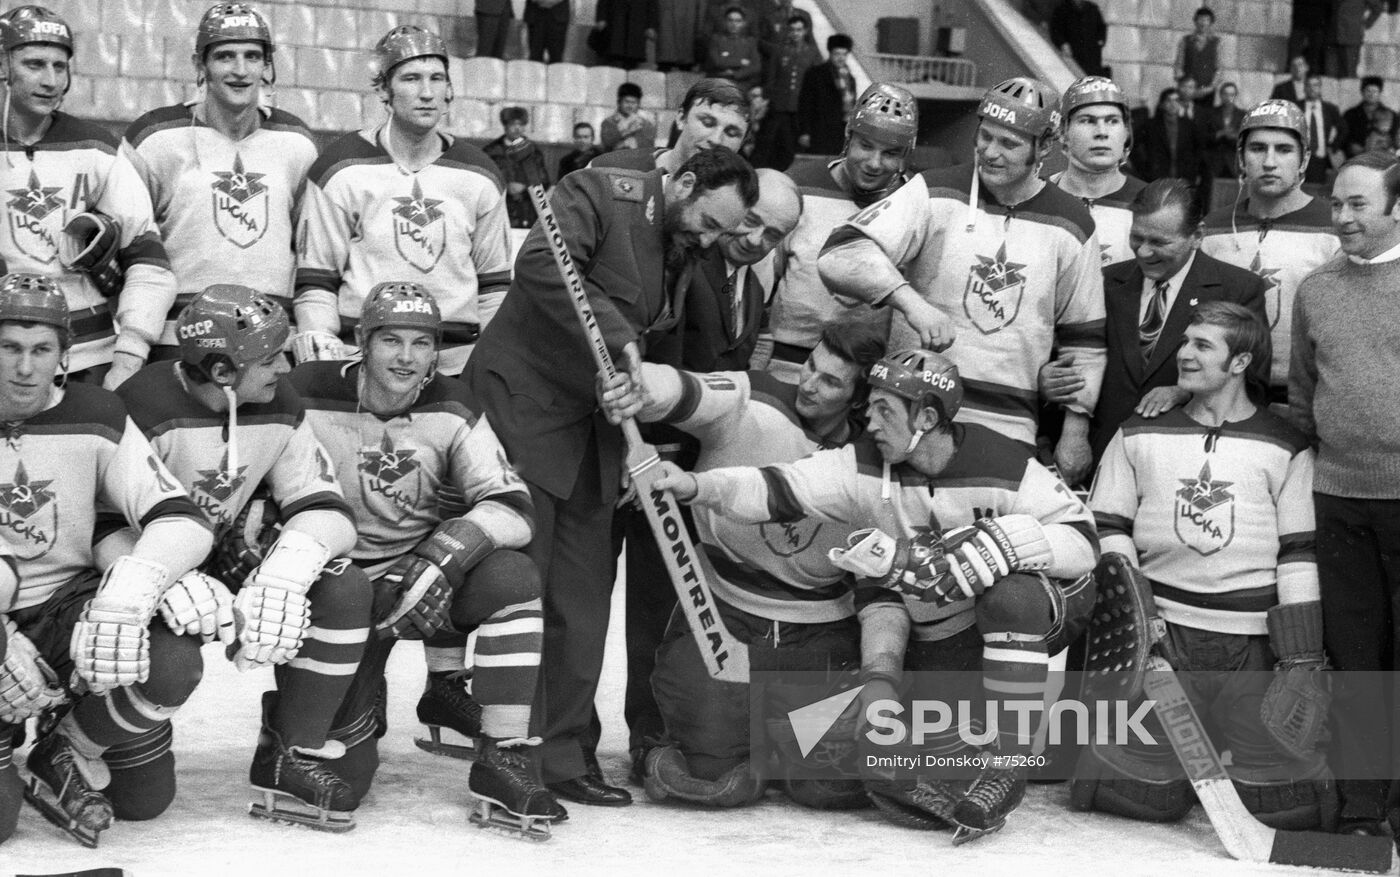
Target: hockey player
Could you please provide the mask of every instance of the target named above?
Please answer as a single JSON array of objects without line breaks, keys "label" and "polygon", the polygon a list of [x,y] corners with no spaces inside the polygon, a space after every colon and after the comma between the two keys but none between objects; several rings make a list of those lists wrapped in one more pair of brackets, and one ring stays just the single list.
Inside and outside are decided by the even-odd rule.
[{"label": "hockey player", "polygon": [[963,419],[990,427],[1032,447],[1036,438],[1038,374],[1054,350],[1073,356],[1085,375],[1085,386],[1065,408],[1065,422],[1053,456],[1062,475],[1071,485],[1086,475],[1090,461],[1088,427],[1104,369],[1104,308],[1100,250],[1092,215],[1077,199],[1037,176],[1039,167],[1052,148],[1060,123],[1055,92],[1031,79],[1014,78],[989,89],[979,106],[974,169],[970,175],[964,166],[925,173],[833,231],[818,263],[822,279],[833,293],[899,310],[890,331],[890,347],[928,346],[940,351],[957,342],[950,354],[967,381],[968,397]]},{"label": "hockey player", "polygon": [[1302,185],[1311,150],[1307,118],[1293,101],[1268,100],[1257,105],[1242,117],[1237,144],[1243,182],[1237,204],[1208,214],[1201,248],[1206,254],[1255,273],[1267,281],[1266,308],[1271,329],[1272,362],[1269,371],[1269,400],[1280,414],[1286,409],[1290,357],[1293,301],[1300,280],[1334,256],[1340,247],[1326,200],[1303,191]]},{"label": "hockey player", "polygon": [[[338,724],[360,728],[346,746],[376,749],[376,726],[372,717],[385,663],[395,637],[431,640],[443,626],[460,633],[477,632],[473,692],[481,707],[478,732],[485,738],[467,785],[481,803],[472,820],[505,824],[527,834],[549,834],[539,824],[566,814],[535,778],[529,754],[540,741],[529,734],[543,632],[539,576],[533,562],[521,551],[533,533],[533,511],[528,491],[509,463],[489,423],[475,412],[462,383],[434,377],[443,319],[435,301],[415,282],[385,282],[371,290],[356,331],[361,363],[313,363],[296,369],[292,382],[306,402],[310,423],[327,448],[354,512],[359,538],[350,556],[377,581],[377,638],[370,646]],[[469,508],[463,516],[443,519],[439,494],[445,484],[457,488]],[[427,690],[460,686],[451,669],[429,675]],[[372,772],[352,780],[359,795],[367,790]]]},{"label": "hockey player", "polygon": [[[20,800],[13,771],[7,771],[11,736],[30,718],[57,707],[27,758],[28,797],[46,817],[89,847],[113,819],[153,819],[169,806],[176,788],[168,719],[192,692],[201,677],[200,642],[155,617],[186,617],[165,590],[208,555],[212,542],[209,524],[155,455],[115,395],[79,382],[56,388],[53,381],[68,360],[72,332],[68,305],[53,278],[11,273],[0,280],[0,416],[7,439],[0,447],[0,538],[7,563],[0,571],[0,621],[7,644],[0,680],[0,841],[13,829]],[[104,564],[93,549],[93,536],[112,530],[114,520],[142,529],[127,551]]]},{"label": "hockey player", "polygon": [[375,47],[377,72],[372,83],[389,116],[383,124],[348,134],[331,144],[311,169],[298,240],[295,309],[299,333],[293,344],[298,361],[344,358],[369,289],[385,277],[416,277],[439,303],[445,317],[440,369],[451,376],[461,373],[473,345],[511,283],[509,224],[503,184],[498,168],[478,148],[437,130],[453,98],[446,47],[439,36],[416,25],[403,25],[390,30]]},{"label": "hockey player", "polygon": [[[668,423],[699,440],[698,472],[735,465],[764,465],[796,461],[817,449],[844,445],[859,435],[862,426],[855,416],[866,399],[864,373],[883,355],[883,338],[871,329],[842,321],[829,324],[803,369],[800,385],[785,384],[763,371],[698,374],[649,363],[641,366],[647,401],[638,419]],[[782,651],[782,667],[797,669],[795,662],[805,657],[810,669],[839,671],[859,663],[858,629],[846,574],[828,560],[826,550],[844,545],[845,531],[809,519],[778,527],[736,522],[717,510],[695,509],[699,543],[715,572],[711,584],[724,625],[749,646],[751,663],[759,664],[758,652]],[[735,806],[755,800],[765,787],[762,771],[749,765],[750,727],[749,685],[712,680],[682,613],[676,611],[659,650],[651,680],[666,726],[669,744],[653,749],[647,757],[646,790],[652,799],[674,798],[710,806]],[[867,804],[861,786],[788,779],[784,788],[800,803],[816,807],[847,807]]]},{"label": "hockey player", "polygon": [[855,213],[892,193],[907,181],[904,171],[918,133],[917,101],[903,86],[873,82],[861,95],[848,126],[843,155],[823,167],[808,162],[791,169],[791,176],[802,190],[805,207],[801,221],[779,250],[778,265],[781,272],[773,294],[769,324],[774,343],[768,370],[782,381],[796,383],[801,367],[817,344],[822,326],[834,318],[859,319],[884,329],[888,324],[888,313],[879,313],[850,300],[834,298],[817,272],[818,256],[833,230]]},{"label": "hockey player", "polygon": [[[229,602],[228,590],[237,591],[235,606],[245,620],[231,657],[240,670],[274,666],[277,689],[263,694],[263,722],[249,776],[263,800],[251,808],[253,815],[335,831],[351,829],[359,795],[340,775],[354,770],[336,761],[346,748],[328,732],[362,655],[369,628],[371,587],[365,573],[343,557],[356,542],[354,522],[326,453],[316,439],[299,398],[285,378],[290,369],[283,351],[290,330],[285,311],[268,297],[246,286],[223,284],[204,289],[180,314],[176,333],[181,343],[181,360],[149,365],[120,389],[133,418],[218,534],[220,550],[206,568],[205,591],[192,599],[204,620]],[[265,484],[281,514],[282,530],[265,552],[233,558],[248,522],[243,514],[258,486]]]},{"label": "hockey player", "polygon": [[[1266,825],[1291,829],[1315,828],[1335,820],[1336,791],[1318,744],[1326,719],[1322,618],[1314,550],[1313,455],[1303,434],[1248,398],[1245,378],[1251,362],[1268,358],[1269,330],[1258,316],[1234,302],[1206,302],[1193,313],[1177,356],[1181,387],[1191,394],[1188,404],[1154,419],[1131,417],[1113,438],[1100,465],[1091,501],[1106,556],[1115,551],[1148,578],[1174,660],[1182,680],[1199,714],[1214,719],[1218,746],[1234,754],[1229,773],[1246,806]],[[1192,789],[1170,747],[1162,742],[1149,746],[1131,738],[1127,745],[1092,744],[1081,758],[1072,795],[1073,805],[1151,821],[1171,821],[1183,817],[1193,804]],[[1147,731],[1160,742],[1165,733],[1148,723]]]},{"label": "hockey player", "polygon": [[649,144],[635,148],[604,152],[589,164],[593,167],[611,167],[647,171],[660,167],[668,173],[675,173],[684,162],[698,151],[719,146],[738,152],[749,131],[750,111],[746,94],[730,80],[708,78],[700,80],[690,87],[683,97],[676,122],[679,133],[673,146],[656,150]]},{"label": "hockey player", "polygon": [[1067,168],[1048,179],[1067,193],[1082,200],[1092,215],[1099,241],[1103,266],[1133,258],[1128,241],[1131,222],[1128,206],[1145,183],[1122,170],[1132,143],[1128,100],[1113,80],[1099,76],[1087,76],[1075,81],[1060,100],[1061,131]]},{"label": "hockey player", "polygon": [[996,716],[998,759],[989,759],[972,783],[922,784],[936,795],[876,786],[903,796],[892,803],[922,810],[939,825],[957,824],[970,833],[994,830],[1023,799],[1030,738],[1019,733],[1015,713],[1042,699],[1052,641],[1060,648],[1081,629],[1093,599],[1088,576],[1098,556],[1090,512],[1060,480],[1034,460],[1030,449],[978,424],[954,422],[964,392],[957,368],[943,355],[916,349],[889,354],[869,370],[868,440],[815,453],[798,462],[760,468],[727,468],[692,474],[671,467],[653,487],[672,490],[677,499],[741,522],[794,522],[808,516],[853,530],[849,547],[831,553],[836,566],[857,573],[861,647],[862,705],[895,698],[905,670],[980,670],[987,695],[1002,700]]},{"label": "hockey player", "polygon": [[0,188],[8,192],[6,231],[0,235],[0,253],[11,271],[36,273],[53,278],[60,286],[71,311],[70,377],[101,381],[106,388],[114,388],[140,368],[161,334],[164,318],[174,302],[175,284],[145,188],[127,158],[118,151],[119,140],[102,128],[58,111],[71,84],[74,47],[72,31],[64,20],[43,6],[23,5],[0,14],[1,89],[6,110],[0,129]]},{"label": "hockey player", "polygon": [[292,241],[308,171],[316,157],[316,145],[303,120],[283,111],[261,105],[262,98],[275,82],[274,44],[266,19],[247,3],[220,3],[208,8],[198,26],[191,60],[203,98],[150,111],[128,126],[122,148],[146,184],[179,290],[160,341],[162,358],[178,358],[175,318],[199,291],[232,275],[267,294],[290,311],[295,255]]}]

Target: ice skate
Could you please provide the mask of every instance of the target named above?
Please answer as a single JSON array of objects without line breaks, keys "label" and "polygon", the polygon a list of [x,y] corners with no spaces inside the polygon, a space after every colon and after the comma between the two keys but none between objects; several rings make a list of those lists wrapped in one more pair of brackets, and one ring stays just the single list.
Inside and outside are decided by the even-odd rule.
[{"label": "ice skate", "polygon": [[111,801],[93,786],[105,786],[108,779],[105,764],[99,761],[94,764],[83,758],[61,733],[50,733],[38,741],[29,754],[26,766],[31,775],[24,790],[24,798],[47,819],[86,847],[97,848],[99,833],[110,827],[113,817]]},{"label": "ice skate", "polygon": [[467,670],[451,672],[430,672],[425,690],[417,706],[417,714],[420,721],[427,726],[430,739],[416,738],[414,742],[419,748],[434,754],[465,759],[475,759],[480,754],[482,706],[472,698],[467,688],[470,675]]},{"label": "ice skate", "polygon": [[953,817],[960,829],[954,836],[954,844],[960,844],[1000,829],[1004,825],[1006,817],[1023,801],[1026,785],[1024,768],[1000,766],[995,755],[991,759],[954,808]]},{"label": "ice skate", "polygon": [[551,822],[562,820],[566,813],[550,792],[537,781],[527,755],[516,749],[499,748],[494,743],[485,742],[481,756],[472,766],[468,786],[474,800],[470,821],[479,827],[527,840],[544,841],[551,837]]},{"label": "ice skate", "polygon": [[332,771],[322,765],[319,759],[343,754],[343,745],[331,740],[322,750],[311,751],[296,747],[285,747],[275,731],[264,726],[250,771],[250,780],[255,791],[262,794],[262,801],[253,801],[248,808],[251,817],[289,824],[303,825],[317,830],[337,833],[349,831],[356,826],[351,811],[359,804],[351,788]]},{"label": "ice skate", "polygon": [[867,794],[880,813],[895,824],[920,830],[944,830],[955,826],[953,810],[968,789],[967,781],[921,779],[914,783],[875,782],[867,783]]}]

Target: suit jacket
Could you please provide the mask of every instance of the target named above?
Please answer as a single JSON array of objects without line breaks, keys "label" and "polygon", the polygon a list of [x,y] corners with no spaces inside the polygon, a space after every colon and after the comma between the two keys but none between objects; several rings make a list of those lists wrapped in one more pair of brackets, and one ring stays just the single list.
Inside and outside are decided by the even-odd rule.
[{"label": "suit jacket", "polygon": [[1294,81],[1290,78],[1274,85],[1270,95],[1270,99],[1276,99],[1292,101],[1301,108],[1305,100],[1305,97],[1301,90],[1295,88]]},{"label": "suit jacket", "polygon": [[808,135],[812,141],[805,152],[821,155],[838,155],[844,146],[846,122],[841,91],[836,83],[836,67],[829,60],[809,68],[805,74],[799,95],[798,108],[798,135]]},{"label": "suit jacket", "polygon": [[[1364,105],[1359,103],[1342,113],[1342,123],[1344,146],[1348,156],[1353,156],[1365,150],[1366,140],[1373,127],[1372,116],[1367,113]],[[1391,113],[1391,125],[1384,132],[1394,138],[1400,126],[1400,115],[1382,103],[1377,106],[1376,114],[1383,110]]]},{"label": "suit jacket", "polygon": [[1202,139],[1204,127],[1197,118],[1190,119],[1182,118],[1178,120],[1176,136],[1176,170],[1172,172],[1167,130],[1163,112],[1158,112],[1148,123],[1145,150],[1146,165],[1143,178],[1150,181],[1174,175],[1193,183],[1199,177],[1202,161]]},{"label": "suit jacket", "polygon": [[[698,372],[747,370],[749,359],[757,342],[764,309],[764,290],[751,265],[746,271],[743,289],[743,329],[736,337],[734,331],[732,307],[723,292],[729,269],[718,247],[710,247],[700,258],[699,263],[692,272],[685,292],[681,324],[649,354],[648,359],[680,365],[684,369]],[[682,296],[678,288],[677,301]]]},{"label": "suit jacket", "polygon": [[[617,495],[622,457],[622,434],[598,413],[594,387],[596,367],[569,294],[557,271],[541,220],[531,230],[517,258],[511,288],[479,339],[464,375],[512,461],[525,479],[559,499],[571,499],[579,482],[588,485],[589,498],[606,502]],[[666,243],[662,228],[665,206],[661,172],[584,168],[560,180],[550,200],[607,348],[616,361],[627,342],[641,341],[648,329],[665,330],[661,320],[669,311],[665,265]],[[597,457],[585,458],[591,444]]]},{"label": "suit jacket", "polygon": [[[1325,144],[1326,148],[1329,153],[1343,148],[1345,133],[1342,126],[1342,114],[1335,104],[1322,100],[1321,105]],[[1309,126],[1309,136],[1312,136],[1311,120],[1307,117],[1306,100],[1301,106],[1305,114],[1305,121]]]},{"label": "suit jacket", "polygon": [[[1095,460],[1099,459],[1115,432],[1145,394],[1153,388],[1176,385],[1178,378],[1176,355],[1190,315],[1202,303],[1209,301],[1232,301],[1248,307],[1266,322],[1265,299],[1266,282],[1255,274],[1213,258],[1198,250],[1166,319],[1150,362],[1143,363],[1139,338],[1139,315],[1144,276],[1134,259],[1117,263],[1104,268],[1107,339],[1107,364],[1097,407],[1091,422],[1090,441]],[[1251,366],[1251,375],[1267,383],[1269,363],[1268,358]]]}]

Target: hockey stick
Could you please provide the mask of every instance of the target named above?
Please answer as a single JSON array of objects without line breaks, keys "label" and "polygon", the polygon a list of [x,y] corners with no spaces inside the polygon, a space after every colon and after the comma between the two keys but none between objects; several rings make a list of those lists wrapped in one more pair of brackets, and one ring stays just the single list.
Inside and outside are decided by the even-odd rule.
[{"label": "hockey stick", "polygon": [[1260,823],[1244,805],[1171,665],[1160,654],[1149,657],[1143,684],[1169,740],[1213,826],[1230,856],[1238,860],[1386,874],[1392,870],[1393,840],[1387,837],[1369,837],[1274,829]]},{"label": "hockey stick", "polygon": [[[649,525],[659,547],[697,647],[712,678],[733,682],[748,682],[749,666],[747,645],[736,640],[720,619],[708,581],[712,572],[693,545],[672,494],[651,488],[659,473],[659,455],[654,447],[644,442],[635,421],[630,418],[621,424],[627,449],[626,464]],[[529,186],[549,248],[565,285],[599,371],[611,379],[618,374],[557,221],[542,186]]]}]

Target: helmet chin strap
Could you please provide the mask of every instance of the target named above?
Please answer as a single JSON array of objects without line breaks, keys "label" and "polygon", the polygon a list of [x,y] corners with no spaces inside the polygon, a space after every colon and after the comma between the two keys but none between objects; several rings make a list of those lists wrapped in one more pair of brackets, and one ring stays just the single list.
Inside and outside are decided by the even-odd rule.
[{"label": "helmet chin strap", "polygon": [[912,435],[909,443],[905,450],[906,455],[912,454],[927,430],[921,429],[916,429]]}]

